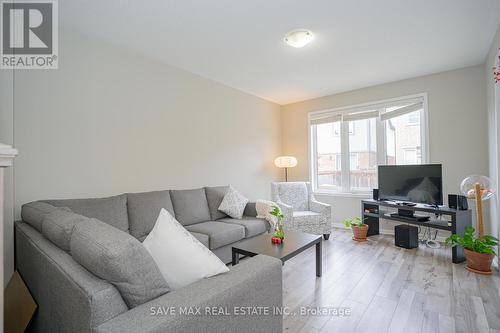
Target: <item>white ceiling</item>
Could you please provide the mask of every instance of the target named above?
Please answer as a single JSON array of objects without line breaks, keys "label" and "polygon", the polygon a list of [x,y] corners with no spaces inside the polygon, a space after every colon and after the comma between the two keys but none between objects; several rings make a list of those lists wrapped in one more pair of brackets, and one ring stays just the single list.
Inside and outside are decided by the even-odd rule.
[{"label": "white ceiling", "polygon": [[[90,1],[78,0],[59,1],[61,24],[70,26],[82,32],[131,49],[150,57],[277,103],[284,104],[382,83],[483,63],[500,20],[500,0],[245,0],[151,0],[147,1],[113,0]],[[315,41],[299,50],[286,45],[282,39],[286,32],[296,28],[306,28],[315,32]]]}]

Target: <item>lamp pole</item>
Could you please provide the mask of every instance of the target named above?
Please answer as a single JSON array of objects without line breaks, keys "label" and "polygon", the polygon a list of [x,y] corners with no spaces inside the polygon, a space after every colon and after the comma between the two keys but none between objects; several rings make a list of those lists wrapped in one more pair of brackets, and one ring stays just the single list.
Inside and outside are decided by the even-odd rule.
[{"label": "lamp pole", "polygon": [[484,227],[483,223],[482,204],[482,195],[481,184],[479,183],[475,183],[474,188],[475,186],[475,193],[476,209],[476,213],[478,232],[478,238],[481,239],[484,237]]}]

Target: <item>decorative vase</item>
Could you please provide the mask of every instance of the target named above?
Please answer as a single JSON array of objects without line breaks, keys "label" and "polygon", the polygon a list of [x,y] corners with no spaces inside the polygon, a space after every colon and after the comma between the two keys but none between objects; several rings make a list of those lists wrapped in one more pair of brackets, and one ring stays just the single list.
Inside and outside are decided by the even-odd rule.
[{"label": "decorative vase", "polygon": [[352,225],[351,228],[353,232],[353,240],[361,242],[367,241],[366,240],[368,229],[369,226],[366,224],[362,224],[364,225],[358,226]]},{"label": "decorative vase", "polygon": [[278,218],[278,222],[277,222],[275,227],[275,231],[272,238],[272,243],[275,244],[280,244],[283,242],[284,238],[284,234],[282,222],[282,218]]},{"label": "decorative vase", "polygon": [[492,275],[491,266],[494,256],[494,255],[475,252],[464,248],[464,252],[466,259],[467,264],[466,269],[472,272],[480,274],[488,275]]},{"label": "decorative vase", "polygon": [[276,228],[275,227],[275,231],[274,236],[281,239],[284,239],[284,232],[283,228],[281,224],[278,224]]}]

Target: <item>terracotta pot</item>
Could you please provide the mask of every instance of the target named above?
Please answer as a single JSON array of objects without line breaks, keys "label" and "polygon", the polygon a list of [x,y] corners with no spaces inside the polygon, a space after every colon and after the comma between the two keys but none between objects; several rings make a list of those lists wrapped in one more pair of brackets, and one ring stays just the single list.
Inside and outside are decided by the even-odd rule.
[{"label": "terracotta pot", "polygon": [[353,233],[353,240],[358,241],[366,241],[367,234],[368,230],[368,225],[364,224],[360,227],[356,226],[351,226]]},{"label": "terracotta pot", "polygon": [[466,269],[475,273],[488,275],[492,274],[491,270],[491,266],[494,255],[478,253],[464,248],[464,252],[466,259],[467,265]]}]

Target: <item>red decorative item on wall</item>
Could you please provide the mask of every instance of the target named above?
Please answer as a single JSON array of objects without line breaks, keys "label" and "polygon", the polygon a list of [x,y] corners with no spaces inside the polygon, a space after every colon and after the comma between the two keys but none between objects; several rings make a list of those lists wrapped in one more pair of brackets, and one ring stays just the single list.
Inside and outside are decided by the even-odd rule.
[{"label": "red decorative item on wall", "polygon": [[499,51],[495,59],[495,66],[493,66],[493,77],[495,84],[499,83],[500,81],[500,48],[498,49]]}]

